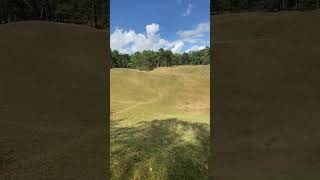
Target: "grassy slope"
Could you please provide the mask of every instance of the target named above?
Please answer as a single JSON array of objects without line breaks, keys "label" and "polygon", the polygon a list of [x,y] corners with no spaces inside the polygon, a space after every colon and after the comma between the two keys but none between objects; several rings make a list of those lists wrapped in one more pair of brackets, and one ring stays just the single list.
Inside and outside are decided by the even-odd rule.
[{"label": "grassy slope", "polygon": [[214,104],[215,134],[217,140],[215,146],[215,172],[218,179],[233,179],[242,180],[257,179],[261,180],[268,179],[278,180],[313,179],[320,179],[319,169],[320,165],[319,148],[319,142],[320,132],[318,128],[320,115],[318,108],[320,87],[319,78],[320,27],[317,22],[320,18],[320,11],[304,12],[291,12],[269,13],[246,13],[214,16],[215,42],[214,48],[216,61],[213,65],[215,69],[214,95],[215,99]]},{"label": "grassy slope", "polygon": [[209,92],[210,80],[209,76],[210,66],[179,66],[167,68],[158,68],[150,72],[146,72],[128,69],[111,69],[111,160],[112,158],[111,166],[114,179],[158,179],[206,179],[207,173],[207,161],[209,153],[209,119],[210,105]]},{"label": "grassy slope", "polygon": [[12,24],[0,25],[0,134],[0,179],[95,179],[105,179],[105,159],[100,158],[105,154],[105,121],[103,117],[105,110],[105,83],[105,32],[80,26],[56,23],[42,22],[22,22]]}]

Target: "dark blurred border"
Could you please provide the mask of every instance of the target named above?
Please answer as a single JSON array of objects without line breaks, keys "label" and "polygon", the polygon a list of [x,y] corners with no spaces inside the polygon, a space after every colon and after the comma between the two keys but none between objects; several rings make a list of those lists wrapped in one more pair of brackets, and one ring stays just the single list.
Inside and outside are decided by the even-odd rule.
[{"label": "dark blurred border", "polygon": [[[214,0],[211,0],[210,12],[211,32],[211,97],[211,149],[209,165],[211,179],[263,180],[261,179],[280,180],[305,179],[310,180],[320,179],[320,168],[319,139],[320,135],[319,126],[319,84],[316,79],[319,75],[319,34],[320,26],[317,22],[320,18],[320,9],[304,9],[300,7],[294,10],[280,10],[272,11],[261,10],[257,12],[228,12],[213,14]],[[233,33],[239,30],[235,36],[241,40],[232,43]],[[257,44],[250,40],[262,40]],[[259,36],[264,36],[269,38],[259,39]],[[222,22],[225,16],[228,21]],[[246,41],[246,36],[251,37]],[[226,43],[221,42],[225,39]]]},{"label": "dark blurred border", "polygon": [[213,5],[213,0],[210,0],[210,52],[211,56],[210,59],[211,63],[210,64],[210,149],[209,166],[209,179],[214,179],[214,147],[215,143],[214,138],[215,140],[214,134],[215,130],[214,121],[213,114],[214,116],[214,99],[213,89],[214,85],[214,76],[216,69],[214,58],[214,42],[213,40],[214,36],[214,32],[213,23],[214,25],[213,18],[213,9],[214,3]]},{"label": "dark blurred border", "polygon": [[109,50],[110,48],[110,0],[106,0],[107,2],[107,11],[106,25],[107,37],[106,41],[107,41],[106,45],[107,59],[106,67],[107,71],[106,82],[106,95],[107,93],[106,100],[107,104],[106,115],[106,123],[107,135],[106,140],[107,154],[106,152],[107,158],[107,163],[106,161],[107,169],[107,179],[109,179],[111,178],[110,169],[110,81],[111,55]]},{"label": "dark blurred border", "polygon": [[[108,180],[110,176],[109,172],[110,164],[110,142],[109,144],[110,136],[110,130],[109,132],[110,126],[110,90],[110,51],[109,53],[110,46],[109,42],[110,42],[110,6],[110,1],[108,0],[103,0],[107,2],[106,20],[106,32],[105,30],[106,35],[103,37],[107,37],[106,38],[102,40],[105,42],[105,50],[103,56],[105,56],[106,61],[104,69],[105,73],[101,71],[99,72],[95,72],[101,77],[100,75],[104,74],[105,80],[103,86],[105,90],[102,96],[101,94],[101,99],[104,99],[103,108],[102,106],[100,110],[105,109],[105,116],[101,115],[99,119],[99,124],[105,128],[103,133],[105,135],[101,142],[102,143],[106,143],[105,150],[104,148],[105,153],[101,155],[101,161],[97,162],[100,163],[104,163],[100,165],[102,166],[103,166],[105,170],[104,172],[100,172],[104,174],[100,176],[107,177]],[[5,176],[4,179],[16,179],[15,177],[19,177],[20,174],[15,174],[15,176],[11,177]],[[12,22],[18,24],[21,23],[17,21],[25,21],[23,20],[18,20],[20,19],[13,21]],[[0,180],[2,180],[2,176],[1,175],[3,175],[1,171],[0,170]],[[97,174],[92,174],[92,178],[97,177]],[[2,138],[9,138],[9,136],[7,137],[1,137],[0,135],[0,139],[1,143]],[[4,22],[1,22],[0,26],[7,26],[2,24]],[[21,65],[15,66],[18,67],[23,67],[23,65],[19,64]],[[4,3],[4,0],[0,0],[0,3]],[[12,23],[8,21],[8,26]],[[24,100],[20,100],[16,102],[20,102]],[[19,29],[17,29],[17,32],[19,32]],[[40,19],[35,19],[36,20],[42,20]],[[103,28],[98,28],[101,29],[105,29]],[[36,87],[31,87],[34,88],[38,88]],[[85,169],[82,170],[85,172]],[[34,20],[34,19],[30,19],[30,20]],[[0,60],[1,62],[1,58],[0,56]],[[33,148],[37,149],[37,147]],[[5,34],[1,34],[4,35],[5,37]],[[81,109],[78,110],[81,111]],[[1,42],[1,37],[0,40]],[[101,69],[103,68],[102,66]],[[46,142],[49,143],[51,142]]]}]

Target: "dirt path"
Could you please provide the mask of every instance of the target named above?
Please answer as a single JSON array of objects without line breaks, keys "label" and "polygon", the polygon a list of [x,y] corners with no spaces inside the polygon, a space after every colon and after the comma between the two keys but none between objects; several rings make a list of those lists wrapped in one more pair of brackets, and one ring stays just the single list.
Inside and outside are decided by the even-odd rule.
[{"label": "dirt path", "polygon": [[128,111],[142,105],[150,104],[154,103],[158,101],[167,95],[168,95],[168,92],[164,93],[163,93],[156,97],[144,102],[139,102],[133,105],[119,111],[112,113],[111,116],[118,115]]}]

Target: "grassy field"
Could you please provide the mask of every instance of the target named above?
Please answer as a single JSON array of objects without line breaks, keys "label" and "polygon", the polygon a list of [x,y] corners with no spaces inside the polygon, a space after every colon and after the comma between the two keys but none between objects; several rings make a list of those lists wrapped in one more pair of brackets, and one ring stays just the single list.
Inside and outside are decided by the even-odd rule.
[{"label": "grassy field", "polygon": [[214,69],[214,76],[213,93],[214,98],[213,106],[215,126],[213,130],[216,139],[215,148],[214,174],[217,179],[229,180],[233,179],[242,180],[283,180],[320,179],[320,160],[319,151],[320,145],[319,141],[320,133],[319,128],[320,122],[319,99],[320,86],[319,82],[320,76],[319,70],[320,34],[320,10],[300,12],[296,11],[273,13],[258,12],[218,15],[213,17],[214,22],[212,26],[214,33],[214,57],[215,61],[212,65]]},{"label": "grassy field", "polygon": [[69,180],[74,179],[95,180],[106,179],[106,163],[104,157],[106,153],[106,120],[103,116],[106,108],[105,95],[106,97],[105,73],[106,55],[105,57],[106,32],[75,25],[56,23],[31,21],[0,25],[0,179],[29,180],[52,179]]},{"label": "grassy field", "polygon": [[148,72],[129,69],[111,69],[111,128],[111,167],[112,179],[134,179],[138,180],[151,179],[208,179],[208,161],[209,153],[210,125],[210,66],[206,65],[190,66],[183,66],[156,68],[152,71]]}]

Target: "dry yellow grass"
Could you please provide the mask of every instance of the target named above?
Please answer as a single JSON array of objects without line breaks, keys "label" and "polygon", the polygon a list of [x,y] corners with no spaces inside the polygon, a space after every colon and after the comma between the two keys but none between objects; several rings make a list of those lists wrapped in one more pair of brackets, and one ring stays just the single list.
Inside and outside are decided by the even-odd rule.
[{"label": "dry yellow grass", "polygon": [[141,71],[129,69],[111,69],[111,169],[113,179],[180,179],[207,178],[207,162],[209,154],[209,146],[210,102],[210,65],[198,66],[182,66],[158,68],[150,72]]}]

